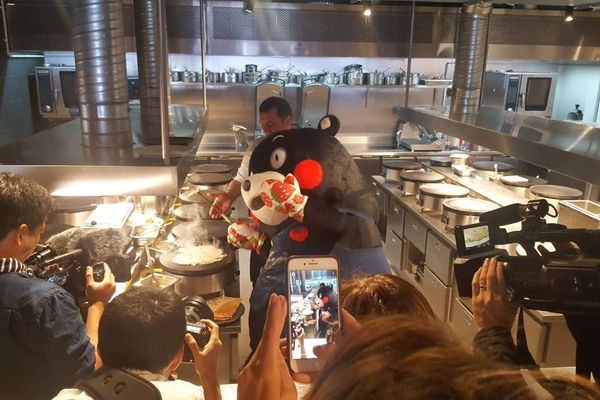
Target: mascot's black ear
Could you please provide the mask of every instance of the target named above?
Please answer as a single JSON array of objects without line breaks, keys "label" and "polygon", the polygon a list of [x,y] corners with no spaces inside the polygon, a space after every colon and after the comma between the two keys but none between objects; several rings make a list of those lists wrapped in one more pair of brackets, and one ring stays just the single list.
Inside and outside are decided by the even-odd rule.
[{"label": "mascot's black ear", "polygon": [[338,118],[334,115],[326,115],[319,121],[318,126],[319,130],[326,133],[331,136],[335,136],[338,132],[340,128],[340,122]]}]

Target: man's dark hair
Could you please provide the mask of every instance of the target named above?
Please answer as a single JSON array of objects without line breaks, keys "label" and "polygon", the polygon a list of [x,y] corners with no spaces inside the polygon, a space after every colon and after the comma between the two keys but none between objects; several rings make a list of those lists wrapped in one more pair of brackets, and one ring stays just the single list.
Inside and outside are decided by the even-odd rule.
[{"label": "man's dark hair", "polygon": [[260,104],[259,108],[259,112],[262,113],[267,112],[275,107],[277,114],[279,118],[283,119],[289,116],[292,116],[292,112],[290,104],[283,98],[273,96],[275,97],[270,97],[265,100]]},{"label": "man's dark hair", "polygon": [[105,366],[113,368],[129,368],[149,371],[154,373],[158,373],[165,369],[183,344],[186,327],[185,310],[180,298],[172,292],[162,291],[156,288],[136,287],[118,296],[107,305],[100,322],[99,329],[98,350]]},{"label": "man's dark hair", "polygon": [[52,209],[52,198],[45,188],[28,178],[23,176],[7,173],[0,173],[0,240],[2,240],[14,229],[18,228],[22,224],[26,224],[31,230],[45,222]]}]

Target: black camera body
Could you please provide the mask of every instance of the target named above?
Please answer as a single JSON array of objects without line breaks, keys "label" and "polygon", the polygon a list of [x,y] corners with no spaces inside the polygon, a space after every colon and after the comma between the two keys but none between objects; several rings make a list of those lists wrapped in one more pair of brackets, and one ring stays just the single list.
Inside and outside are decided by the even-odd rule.
[{"label": "black camera body", "polygon": [[[534,200],[525,205],[515,204],[500,208],[481,215],[479,223],[456,227],[455,232],[457,255],[463,259],[455,261],[455,272],[459,278],[461,265],[480,266],[484,258],[497,256],[499,260],[507,262],[505,277],[507,286],[512,293],[519,298],[525,307],[570,314],[596,315],[600,316],[600,230],[568,229],[563,225],[548,223],[543,218],[552,207],[544,200]],[[541,253],[534,247],[541,242],[564,243],[575,244],[578,248],[570,246],[567,252]],[[525,249],[526,256],[509,256],[506,251],[495,246],[517,243]],[[522,230],[509,232],[501,226],[522,222]]]},{"label": "black camera body", "polygon": [[[186,331],[192,335],[201,349],[209,342],[211,334],[206,324],[200,320],[205,319],[214,320],[214,314],[203,297],[199,296],[187,296],[182,299],[184,306],[186,318]],[[189,348],[185,345],[184,352],[184,361],[193,361],[193,356]]]}]

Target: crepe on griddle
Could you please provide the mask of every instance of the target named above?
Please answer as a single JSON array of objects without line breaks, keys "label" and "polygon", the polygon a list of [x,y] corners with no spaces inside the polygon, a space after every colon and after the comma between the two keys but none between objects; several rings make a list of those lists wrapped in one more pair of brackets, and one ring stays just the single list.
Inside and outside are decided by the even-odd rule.
[{"label": "crepe on griddle", "polygon": [[179,248],[172,260],[174,263],[182,265],[207,265],[222,260],[226,255],[223,250],[211,244],[204,244],[206,245],[192,246],[188,246]]}]

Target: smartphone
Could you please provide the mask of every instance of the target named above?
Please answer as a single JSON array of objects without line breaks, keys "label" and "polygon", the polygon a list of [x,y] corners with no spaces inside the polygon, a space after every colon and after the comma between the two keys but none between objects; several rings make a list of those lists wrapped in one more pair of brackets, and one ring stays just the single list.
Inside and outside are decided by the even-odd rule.
[{"label": "smartphone", "polygon": [[334,256],[305,256],[301,257],[289,257],[287,265],[289,318],[288,319],[288,343],[290,368],[295,372],[304,372],[319,371],[321,367],[321,361],[315,355],[313,351],[314,347],[326,344],[334,338],[340,328],[341,315],[339,305],[339,262]]}]

